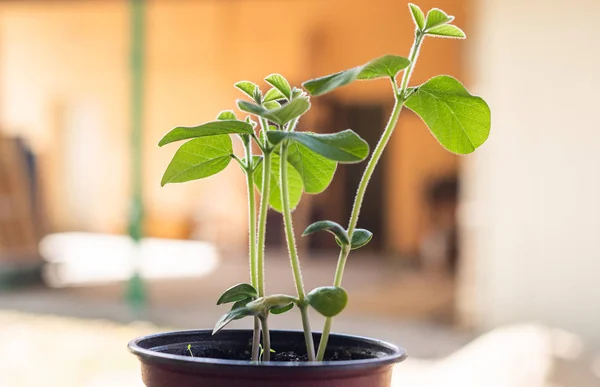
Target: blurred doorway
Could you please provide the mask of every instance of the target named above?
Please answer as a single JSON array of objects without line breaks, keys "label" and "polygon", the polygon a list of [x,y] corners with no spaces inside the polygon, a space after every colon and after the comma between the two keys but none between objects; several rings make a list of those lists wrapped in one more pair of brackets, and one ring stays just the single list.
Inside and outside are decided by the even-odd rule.
[{"label": "blurred doorway", "polygon": [[[309,217],[309,223],[319,220],[333,220],[346,227],[352,208],[357,188],[367,162],[355,164],[340,164],[330,187],[316,198],[311,207]],[[350,128],[356,132],[369,143],[371,151],[375,148],[380,135],[380,128],[385,126],[386,105],[371,103],[341,103],[337,101],[328,101],[324,107],[325,113],[323,117],[325,122],[319,123],[318,127],[342,130]],[[370,182],[361,211],[358,227],[368,229],[376,235],[368,245],[364,247],[363,251],[378,252],[384,248],[385,244],[383,237],[384,222],[383,205],[384,197],[383,176],[385,176],[385,154],[381,162],[378,166]],[[314,250],[320,250],[339,249],[332,237],[325,233],[317,233],[309,240],[309,249]]]}]

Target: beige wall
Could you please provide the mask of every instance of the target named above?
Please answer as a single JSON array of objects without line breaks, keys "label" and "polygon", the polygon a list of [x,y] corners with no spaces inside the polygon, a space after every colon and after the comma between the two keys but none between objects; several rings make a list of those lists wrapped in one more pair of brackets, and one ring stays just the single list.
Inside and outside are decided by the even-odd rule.
[{"label": "beige wall", "polygon": [[[220,109],[232,108],[239,95],[230,85],[241,79],[259,80],[271,72],[280,72],[297,84],[306,79],[360,64],[376,56],[392,52],[407,55],[413,27],[404,3],[390,0],[373,1],[368,8],[359,0],[215,1],[150,1],[147,9],[148,37],[145,103],[145,190],[151,226],[157,233],[178,235],[186,231],[187,224],[199,213],[205,226],[201,232],[234,245],[245,245],[245,211],[244,181],[234,166],[223,175],[194,183],[160,188],[158,182],[175,146],[160,150],[155,145],[165,131],[176,125],[193,124],[212,119]],[[5,131],[27,135],[44,158],[45,178],[52,218],[59,229],[84,228],[100,231],[118,231],[123,229],[126,217],[129,167],[128,162],[128,11],[126,2],[88,1],[84,2],[56,1],[50,3],[21,1],[0,4],[1,98],[0,122]],[[389,168],[389,189],[388,248],[409,254],[415,251],[424,211],[420,196],[424,180],[440,170],[456,169],[456,158],[442,151],[419,121],[407,112],[390,148],[390,163],[400,165],[397,169]],[[420,82],[441,72],[461,76],[462,42],[444,40],[426,42],[415,81]],[[356,101],[377,100],[391,105],[389,86],[383,81],[360,84],[339,92],[337,98]],[[456,15],[459,23],[468,30],[466,1],[422,1],[424,9],[436,4]],[[230,224],[226,227],[213,227],[225,220]],[[325,128],[329,131],[344,128]]]},{"label": "beige wall", "polygon": [[522,1],[510,0],[483,0],[480,9],[473,61],[476,90],[489,99],[493,115],[492,133],[488,142],[467,164],[464,173],[466,181],[462,211],[465,236],[465,250],[460,304],[465,322],[485,328],[516,321],[533,320],[564,328],[600,341],[600,292],[598,286],[600,270],[600,175],[600,134],[597,121],[600,57],[598,47],[600,2],[590,0]]}]

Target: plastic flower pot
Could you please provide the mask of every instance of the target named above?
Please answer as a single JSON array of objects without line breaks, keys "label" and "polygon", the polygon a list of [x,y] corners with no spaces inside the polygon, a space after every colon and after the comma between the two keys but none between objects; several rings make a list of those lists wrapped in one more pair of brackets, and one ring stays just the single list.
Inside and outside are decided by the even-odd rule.
[{"label": "plastic flower pot", "polygon": [[[364,337],[336,334],[330,335],[327,353],[323,362],[285,361],[289,359],[300,360],[306,353],[303,333],[298,331],[271,331],[272,348],[276,351],[270,355],[275,361],[256,363],[241,359],[249,359],[252,330],[224,330],[213,336],[211,330],[193,330],[162,333],[136,338],[129,343],[127,348],[141,360],[142,381],[149,387],[272,387],[276,386],[299,387],[390,387],[393,365],[407,357],[403,349],[385,342]],[[317,344],[321,334],[314,333],[314,339]]]}]

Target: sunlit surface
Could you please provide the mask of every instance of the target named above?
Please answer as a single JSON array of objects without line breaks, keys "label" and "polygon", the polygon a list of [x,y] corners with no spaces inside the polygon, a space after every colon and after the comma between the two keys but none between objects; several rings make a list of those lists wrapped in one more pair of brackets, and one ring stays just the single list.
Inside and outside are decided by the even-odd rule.
[{"label": "sunlit surface", "polygon": [[137,245],[127,236],[80,233],[69,233],[53,234],[44,238],[40,244],[40,252],[48,263],[44,269],[44,279],[50,286],[58,287],[93,284],[126,280],[138,269],[143,278],[154,279],[196,277],[208,275],[216,268],[219,258],[217,250],[213,245],[205,242],[147,238]]}]

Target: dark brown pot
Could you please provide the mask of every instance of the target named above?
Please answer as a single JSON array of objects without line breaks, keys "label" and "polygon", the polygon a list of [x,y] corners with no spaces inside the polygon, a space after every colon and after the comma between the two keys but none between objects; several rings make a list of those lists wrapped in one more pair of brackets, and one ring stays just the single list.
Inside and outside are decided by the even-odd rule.
[{"label": "dark brown pot", "polygon": [[[390,387],[393,364],[406,359],[406,351],[388,343],[363,337],[333,334],[329,337],[328,353],[332,351],[341,351],[357,353],[369,353],[373,358],[356,360],[315,362],[265,362],[258,364],[245,361],[186,356],[188,343],[194,348],[216,348],[242,351],[246,349],[252,334],[251,330],[224,330],[213,337],[210,330],[170,332],[141,337],[131,341],[128,346],[129,350],[139,358],[142,364],[142,379],[147,387],[273,387],[277,386],[296,387]],[[306,354],[303,333],[296,331],[271,331],[272,347],[279,351],[293,351]],[[314,333],[315,344],[320,340],[320,334]]]}]

